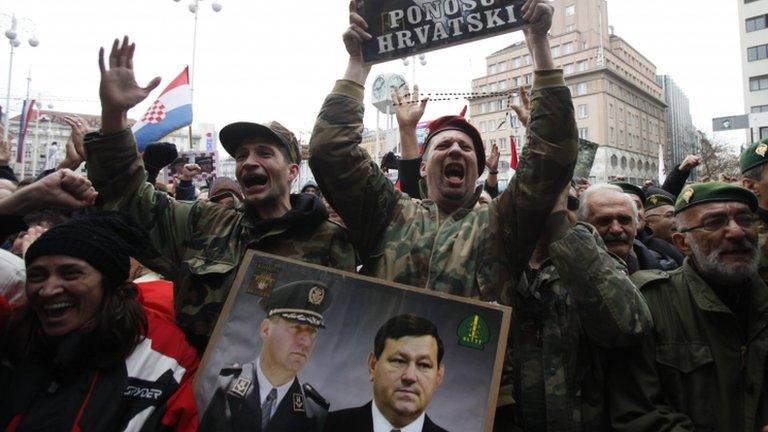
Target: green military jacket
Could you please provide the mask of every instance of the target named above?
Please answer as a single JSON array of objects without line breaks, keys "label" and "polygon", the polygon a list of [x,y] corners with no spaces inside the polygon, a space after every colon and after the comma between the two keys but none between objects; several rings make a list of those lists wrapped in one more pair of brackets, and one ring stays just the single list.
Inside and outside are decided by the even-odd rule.
[{"label": "green military jacket", "polygon": [[502,293],[509,293],[512,284],[523,270],[541,232],[545,220],[558,196],[570,179],[576,160],[578,138],[571,99],[560,70],[537,71],[531,101],[531,117],[527,131],[527,145],[523,150],[516,176],[504,193],[489,205],[478,208],[461,208],[450,214],[442,213],[434,201],[412,199],[394,188],[392,183],[359,145],[363,128],[363,87],[351,81],[340,80],[325,101],[316,122],[310,143],[310,166],[324,194],[348,227],[350,238],[363,264],[362,274],[461,296],[504,301]]},{"label": "green military jacket", "polygon": [[88,175],[99,194],[98,206],[102,209],[126,212],[148,229],[153,247],[159,252],[159,257],[142,263],[174,282],[176,321],[185,333],[190,343],[202,352],[206,345],[230,288],[240,261],[246,250],[251,248],[270,253],[349,271],[355,271],[355,255],[344,229],[329,220],[302,228],[278,223],[266,227],[257,216],[247,209],[234,209],[228,206],[207,202],[188,202],[176,201],[146,182],[146,174],[130,129],[115,134],[90,136],[86,141],[88,157]]},{"label": "green military jacket", "polygon": [[511,348],[515,377],[514,384],[516,425],[527,432],[548,431],[609,431],[609,421],[604,389],[605,355],[607,349],[637,345],[643,334],[651,328],[650,314],[644,300],[630,279],[624,263],[606,251],[603,241],[591,225],[577,224],[566,231],[565,235],[549,244],[549,257],[537,271],[527,272],[516,288],[514,299],[515,316]]},{"label": "green military jacket", "polygon": [[746,328],[700,276],[687,257],[683,266],[669,273],[661,271],[641,271],[631,276],[646,298],[654,323],[654,330],[647,335],[639,348],[619,352],[610,361],[609,387],[612,423],[616,430],[634,432],[684,430],[731,432],[753,432],[768,424],[768,388],[765,384],[766,356],[768,349],[768,288],[757,274],[739,288],[749,298],[745,320]]}]

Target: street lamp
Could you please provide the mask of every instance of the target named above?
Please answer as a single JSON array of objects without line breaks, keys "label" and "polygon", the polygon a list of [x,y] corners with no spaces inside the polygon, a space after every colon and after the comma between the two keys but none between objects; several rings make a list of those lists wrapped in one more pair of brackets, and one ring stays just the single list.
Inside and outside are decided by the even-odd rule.
[{"label": "street lamp", "polygon": [[9,130],[10,108],[9,110],[13,62],[14,49],[21,45],[21,38],[25,35],[29,35],[28,42],[31,47],[36,47],[40,44],[35,34],[36,27],[34,23],[31,19],[22,17],[18,19],[15,14],[11,15],[0,13],[0,17],[3,21],[0,26],[7,28],[4,34],[8,40],[10,48],[9,66],[5,110],[6,108],[6,116],[4,124],[3,140],[7,141]]},{"label": "street lamp", "polygon": [[415,56],[406,57],[402,59],[404,66],[409,66],[411,63],[411,58],[413,58],[412,71],[412,84],[415,85],[416,81],[415,82],[416,70],[416,58],[417,56],[422,66],[426,66],[427,62],[425,54],[422,53]]}]

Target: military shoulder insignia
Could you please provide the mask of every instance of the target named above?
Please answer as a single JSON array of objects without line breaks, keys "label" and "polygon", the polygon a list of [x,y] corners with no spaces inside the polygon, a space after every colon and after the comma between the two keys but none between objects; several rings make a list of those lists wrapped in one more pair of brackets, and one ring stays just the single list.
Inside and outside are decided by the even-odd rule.
[{"label": "military shoulder insignia", "polygon": [[483,318],[476,314],[473,314],[462,321],[459,325],[457,331],[459,345],[466,347],[480,350],[484,349],[485,344],[490,340],[490,333],[488,325]]},{"label": "military shoulder insignia", "polygon": [[303,395],[300,393],[294,393],[292,394],[293,410],[295,412],[304,412],[305,410],[304,405],[305,407],[304,399]]},{"label": "military shoulder insignia", "polygon": [[689,203],[694,193],[694,189],[690,187],[687,187],[682,193],[682,199],[687,203]]},{"label": "military shoulder insignia", "polygon": [[310,289],[308,296],[308,300],[311,304],[320,305],[325,297],[325,290],[321,287],[315,286]]},{"label": "military shoulder insignia", "polygon": [[277,275],[279,271],[276,267],[264,264],[256,264],[253,268],[251,275],[250,282],[246,290],[247,293],[263,297],[269,297],[271,294],[277,279]]},{"label": "military shoulder insignia", "polygon": [[234,383],[230,391],[232,393],[241,397],[245,397],[252,384],[251,380],[243,378],[237,378]]},{"label": "military shoulder insignia", "polygon": [[765,157],[766,151],[768,151],[768,144],[762,143],[758,145],[755,150],[755,153],[762,157]]}]

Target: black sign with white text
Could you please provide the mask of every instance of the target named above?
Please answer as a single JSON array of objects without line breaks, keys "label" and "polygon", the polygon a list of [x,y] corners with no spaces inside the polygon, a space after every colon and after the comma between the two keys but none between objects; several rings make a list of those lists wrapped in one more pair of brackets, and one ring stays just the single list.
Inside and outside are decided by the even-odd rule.
[{"label": "black sign with white text", "polygon": [[366,63],[378,63],[436,49],[442,48],[521,29],[525,24],[522,19],[521,7],[526,0],[357,0],[358,13],[365,19],[369,26],[368,31],[374,39],[363,43],[363,57]]}]

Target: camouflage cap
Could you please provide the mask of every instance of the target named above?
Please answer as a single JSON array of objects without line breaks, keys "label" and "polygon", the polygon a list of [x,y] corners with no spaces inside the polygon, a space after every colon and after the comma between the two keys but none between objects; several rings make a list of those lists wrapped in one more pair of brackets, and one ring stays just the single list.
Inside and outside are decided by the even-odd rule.
[{"label": "camouflage cap", "polygon": [[238,147],[247,139],[264,138],[275,141],[286,149],[289,156],[290,162],[299,164],[301,158],[301,154],[298,142],[295,136],[292,132],[276,121],[272,121],[263,124],[247,122],[240,122],[232,123],[226,126],[220,131],[219,136],[221,142],[226,151],[234,158]]},{"label": "camouflage cap", "polygon": [[768,157],[765,156],[768,151],[768,139],[759,141],[752,144],[744,150],[740,157],[740,167],[742,174],[747,171],[757,166],[764,164],[768,161]]},{"label": "camouflage cap", "polygon": [[640,187],[636,185],[630,183],[624,182],[611,182],[610,184],[620,187],[624,192],[628,194],[637,196],[640,198],[640,202],[644,204],[646,200],[646,195]]},{"label": "camouflage cap", "polygon": [[730,202],[728,201],[742,202],[748,205],[753,212],[757,210],[757,198],[752,192],[745,188],[728,183],[718,182],[710,182],[706,183],[698,183],[685,187],[678,197],[675,206],[675,215],[683,211],[697,205],[712,202]]},{"label": "camouflage cap", "polygon": [[481,135],[478,130],[463,117],[454,115],[450,115],[441,117],[430,122],[427,128],[427,135],[424,140],[424,145],[422,148],[422,155],[426,153],[432,138],[439,133],[448,130],[456,130],[466,133],[472,140],[477,158],[478,170],[478,174],[482,174],[485,168],[485,150]]},{"label": "camouflage cap", "polygon": [[669,196],[665,194],[651,194],[646,200],[645,205],[645,209],[648,210],[659,207],[667,205],[674,206],[675,204],[674,199]]},{"label": "camouflage cap", "polygon": [[332,301],[332,294],[325,284],[317,281],[297,281],[280,286],[273,290],[271,296],[263,298],[260,302],[261,307],[267,312],[267,317],[279,316],[284,319],[325,329],[324,319],[322,314],[330,305]]}]

